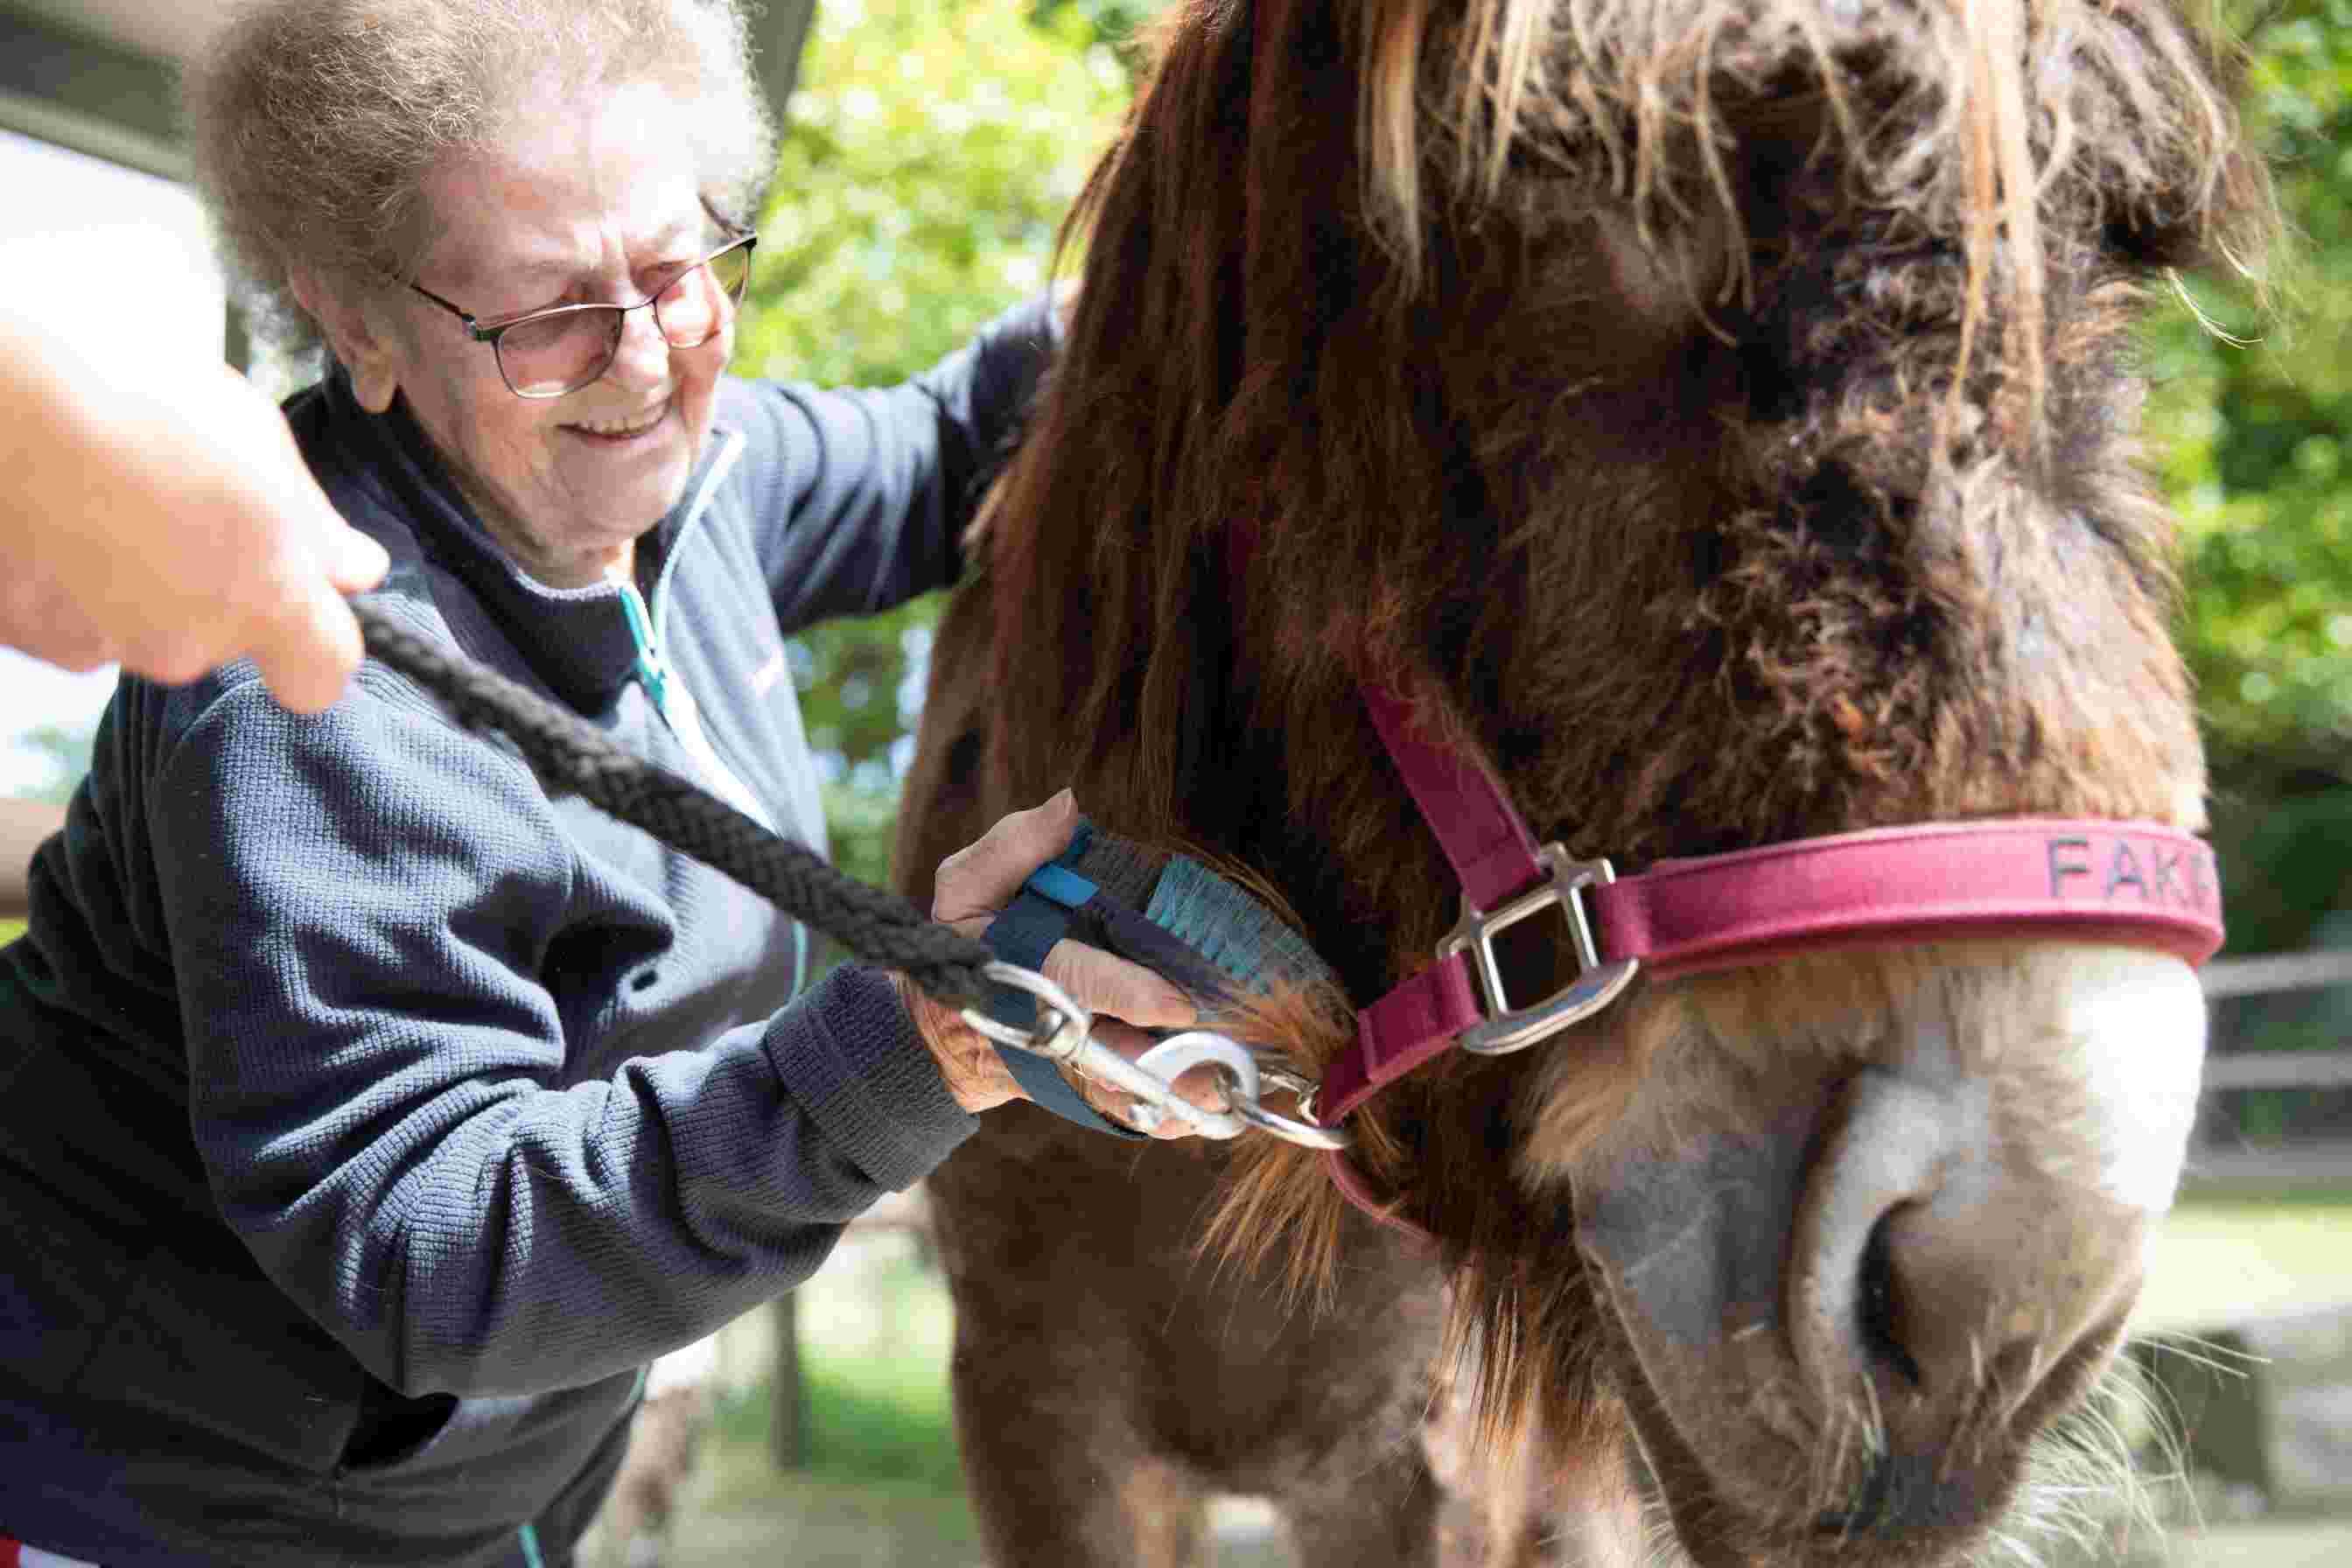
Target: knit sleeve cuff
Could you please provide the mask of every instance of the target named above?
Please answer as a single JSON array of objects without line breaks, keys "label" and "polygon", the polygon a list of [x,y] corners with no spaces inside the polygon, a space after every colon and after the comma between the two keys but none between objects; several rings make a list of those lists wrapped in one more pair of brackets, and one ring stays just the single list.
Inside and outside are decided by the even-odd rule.
[{"label": "knit sleeve cuff", "polygon": [[867,1176],[883,1187],[901,1191],[929,1173],[978,1127],[978,1121],[955,1102],[886,972],[844,965],[772,1021],[762,1044],[784,1089]]}]

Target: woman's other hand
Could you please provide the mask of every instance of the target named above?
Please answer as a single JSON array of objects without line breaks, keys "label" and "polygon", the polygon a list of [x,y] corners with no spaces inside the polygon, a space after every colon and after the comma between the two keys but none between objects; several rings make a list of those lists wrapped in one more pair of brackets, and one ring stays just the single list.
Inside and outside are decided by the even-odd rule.
[{"label": "woman's other hand", "polygon": [[76,353],[47,330],[20,317],[0,316],[0,641],[71,669],[114,661],[150,679],[182,682],[238,657],[253,658],[271,692],[289,709],[316,712],[338,698],[363,655],[358,626],[341,595],[374,586],[387,569],[382,548],[347,526],[309,474],[280,412],[226,363],[159,361],[120,369]]},{"label": "woman's other hand", "polygon": [[[1081,817],[1074,798],[1066,790],[1038,807],[1005,816],[978,841],[942,862],[937,875],[932,917],[978,937],[1032,873],[1066,849]],[[1086,943],[1063,939],[1050,950],[1041,968],[1045,975],[1096,1016],[1093,1037],[1133,1060],[1156,1042],[1143,1030],[1188,1028],[1197,1024],[1197,1010],[1186,993],[1150,970]],[[900,975],[899,987],[922,1037],[934,1055],[950,1091],[966,1110],[977,1112],[1025,1096],[991,1042],[971,1028],[956,1010],[934,1001]],[[1074,1074],[1070,1079],[1098,1113],[1129,1126],[1134,1099],[1122,1091]],[[1207,1068],[1195,1068],[1178,1082],[1184,1098],[1205,1110],[1222,1110],[1225,1100]],[[1190,1126],[1171,1116],[1153,1129],[1155,1138],[1190,1136]]]}]

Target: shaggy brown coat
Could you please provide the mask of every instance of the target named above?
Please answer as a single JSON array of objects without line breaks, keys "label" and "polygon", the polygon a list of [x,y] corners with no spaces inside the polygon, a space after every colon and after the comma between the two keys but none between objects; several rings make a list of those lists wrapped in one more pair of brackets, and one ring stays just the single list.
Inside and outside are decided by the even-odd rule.
[{"label": "shaggy brown coat", "polygon": [[[1123,834],[1216,854],[1278,889],[1360,1005],[1420,964],[1455,917],[1454,887],[1353,694],[1366,674],[1399,684],[1492,763],[1538,836],[1618,865],[1927,818],[2039,814],[2200,821],[2203,766],[2183,672],[2170,644],[2172,526],[2141,471],[2129,331],[2150,282],[2180,267],[2252,264],[2273,224],[2263,175],[2242,148],[2215,55],[2170,6],[2137,0],[1194,0],[1168,20],[1152,78],[1079,208],[1087,257],[1064,359],[987,523],[985,577],[960,596],[942,636],[898,858],[910,881],[994,814],[1072,783],[1089,813]],[[1516,1173],[1567,1171],[1650,1070],[1640,996],[1626,1019],[1515,1058],[1448,1058],[1357,1113],[1358,1158],[1376,1186],[1441,1240],[1455,1348],[1472,1347],[1488,1429],[1533,1431],[1606,1480],[1623,1436],[1611,1347],[1578,1259],[1570,1207]],[[1343,1341],[1410,1360],[1426,1339],[1366,1324],[1350,1295],[1384,1289],[1435,1311],[1410,1253],[1348,1214],[1308,1155],[1263,1140],[1210,1154],[1111,1152],[1014,1115],[938,1183],[961,1301],[1013,1294],[1050,1251],[999,1212],[1102,1171],[1175,1193],[1149,1269],[1120,1285],[1141,1317],[1171,1300],[1196,1193],[1214,1192],[1228,1329],[1272,1310],[1255,1270],[1320,1281],[1336,1307],[1307,1360],[1362,1382]],[[1766,1016],[1796,991],[1907,996],[1933,981],[1903,966],[1708,982],[1697,1005]],[[1236,1488],[1210,1410],[1137,1417],[1136,1459]],[[1344,1012],[1303,998],[1270,1038],[1312,1072],[1345,1042]],[[966,1378],[968,1443],[1005,1407]],[[1224,1354],[1212,1335],[1158,1347],[1190,1359]],[[976,1473],[984,1511],[1022,1512]],[[1843,1473],[1791,1489],[1836,1496]],[[997,1531],[1007,1562],[1027,1525]]]}]

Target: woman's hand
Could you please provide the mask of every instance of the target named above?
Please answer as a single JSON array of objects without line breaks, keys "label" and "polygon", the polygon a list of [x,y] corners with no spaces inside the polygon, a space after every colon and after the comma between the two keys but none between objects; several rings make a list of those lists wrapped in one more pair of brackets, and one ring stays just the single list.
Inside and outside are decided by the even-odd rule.
[{"label": "woman's hand", "polygon": [[[937,875],[932,917],[978,937],[1032,873],[1067,848],[1081,815],[1067,790],[1037,807],[1004,816],[978,841],[941,863]],[[1155,1043],[1143,1030],[1188,1028],[1197,1022],[1196,1007],[1185,993],[1153,972],[1090,945],[1064,939],[1048,952],[1041,972],[1096,1017],[1093,1037],[1132,1060]],[[898,987],[957,1103],[975,1113],[1025,1096],[988,1040],[968,1026],[956,1010],[934,1001],[900,975]],[[1074,1074],[1070,1079],[1097,1111],[1123,1125],[1131,1125],[1132,1095]],[[1195,1068],[1178,1081],[1185,1099],[1206,1110],[1223,1110],[1224,1100],[1208,1068]],[[1170,1116],[1154,1128],[1153,1136],[1171,1139],[1191,1135],[1190,1126]]]},{"label": "woman's hand", "polygon": [[372,587],[387,570],[382,547],[346,526],[307,470],[279,411],[225,363],[158,361],[126,372],[75,354],[40,325],[0,315],[0,641],[66,668],[84,668],[116,659],[137,675],[181,682],[238,657],[253,657],[269,690],[288,707],[311,712],[331,704],[362,658],[360,632],[341,595]]}]

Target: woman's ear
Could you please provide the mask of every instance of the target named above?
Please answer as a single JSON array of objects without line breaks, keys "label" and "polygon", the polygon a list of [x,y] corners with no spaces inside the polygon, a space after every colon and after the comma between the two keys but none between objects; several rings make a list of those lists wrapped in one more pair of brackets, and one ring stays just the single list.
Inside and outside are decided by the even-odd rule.
[{"label": "woman's ear", "polygon": [[371,413],[382,414],[389,408],[399,385],[400,357],[388,324],[363,300],[349,299],[311,272],[298,268],[289,272],[289,282],[297,300],[319,323],[334,355],[350,374],[358,403]]}]

